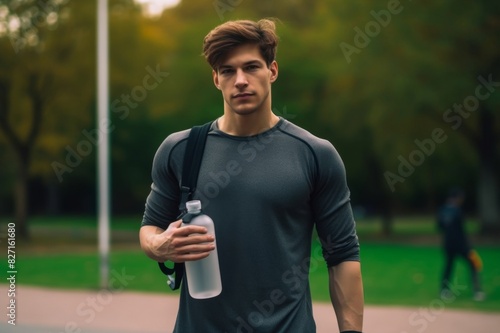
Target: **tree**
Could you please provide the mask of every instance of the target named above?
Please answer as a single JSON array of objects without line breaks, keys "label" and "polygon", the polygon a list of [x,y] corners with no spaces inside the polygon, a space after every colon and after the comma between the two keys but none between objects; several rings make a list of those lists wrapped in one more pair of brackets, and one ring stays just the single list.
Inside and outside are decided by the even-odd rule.
[{"label": "tree", "polygon": [[[405,109],[400,111],[402,122],[407,114],[413,122],[418,121],[427,124],[423,129],[442,128],[449,141],[447,146],[461,143],[456,139],[455,132],[464,136],[469,145],[460,149],[460,160],[465,161],[475,155],[478,163],[477,178],[477,206],[483,232],[487,233],[494,229],[500,231],[499,191],[499,158],[498,133],[500,121],[493,110],[500,107],[498,90],[500,74],[500,48],[496,40],[499,30],[496,24],[500,18],[500,8],[496,2],[486,1],[470,3],[457,8],[452,1],[441,2],[430,1],[425,4],[411,4],[411,15],[424,18],[420,20],[412,20],[407,10],[401,6],[399,16],[392,16],[392,24],[375,37],[380,44],[367,47],[366,54],[378,57],[377,65],[387,57],[394,69],[401,70],[400,74],[391,74],[400,79],[397,94],[404,97],[406,102]],[[426,161],[448,154],[437,147],[436,147]],[[430,133],[425,134],[419,129],[408,131],[416,138],[429,138]],[[375,16],[381,17],[381,12],[388,9],[377,10]],[[430,168],[432,164],[427,162],[424,168]],[[448,14],[453,7],[453,15]],[[460,178],[454,182],[461,183]],[[376,93],[383,94],[381,89]]]},{"label": "tree", "polygon": [[[492,110],[499,108],[498,92],[493,91],[498,83],[499,45],[494,41],[498,33],[498,4],[490,1],[477,2],[458,7],[452,2],[401,3],[384,1],[368,2],[339,2],[315,5],[322,11],[315,11],[313,23],[296,31],[293,36],[297,41],[293,52],[301,59],[295,66],[309,71],[312,63],[324,72],[316,74],[311,82],[295,88],[324,93],[315,97],[324,100],[311,111],[316,128],[330,128],[325,137],[335,136],[339,148],[343,149],[346,165],[352,161],[364,166],[364,171],[354,168],[355,178],[366,180],[364,192],[373,198],[372,202],[384,216],[390,217],[393,203],[402,207],[424,205],[423,209],[432,209],[436,204],[445,188],[457,182],[467,187],[468,171],[476,169],[476,160],[479,167],[475,181],[478,186],[478,209],[483,229],[488,230],[494,224],[499,226],[498,205],[498,143],[499,119]],[[474,93],[480,81],[489,81],[489,97],[475,105]],[[453,105],[472,102],[466,119],[455,110]],[[318,43],[311,39],[307,46],[300,45],[312,30],[316,33]],[[383,229],[390,231],[390,218],[386,218]],[[322,61],[319,55],[332,55],[328,62]],[[467,144],[455,134],[464,134]],[[453,127],[454,121],[461,121],[460,126]],[[439,142],[431,141],[435,132]],[[316,87],[318,82],[323,82],[323,88]]]},{"label": "tree", "polygon": [[[39,172],[47,177],[51,171],[50,162],[63,148],[65,141],[60,139],[65,131],[50,131],[54,127],[62,127],[68,130],[72,122],[65,121],[72,116],[78,115],[79,107],[73,105],[72,109],[68,110],[68,100],[74,104],[88,96],[89,88],[76,90],[74,76],[83,78],[78,84],[89,82],[80,74],[89,72],[87,66],[92,62],[86,62],[87,57],[80,60],[83,66],[68,66],[69,61],[76,61],[82,44],[75,42],[75,38],[81,38],[80,43],[85,43],[87,33],[77,27],[80,22],[68,19],[73,13],[65,1],[50,0],[46,1],[16,1],[12,0],[0,8],[2,12],[2,26],[9,27],[0,34],[1,55],[0,62],[0,128],[7,142],[13,150],[17,164],[15,176],[15,218],[19,237],[29,237],[27,222],[28,206],[28,182],[30,173]],[[60,35],[55,32],[62,28],[67,28],[68,33]],[[86,11],[81,8],[72,8],[82,14]]]}]

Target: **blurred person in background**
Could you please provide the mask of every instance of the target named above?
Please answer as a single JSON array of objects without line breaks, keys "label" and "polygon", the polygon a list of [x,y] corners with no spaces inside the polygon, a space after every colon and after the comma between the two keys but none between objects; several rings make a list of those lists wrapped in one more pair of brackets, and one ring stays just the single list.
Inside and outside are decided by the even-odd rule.
[{"label": "blurred person in background", "polygon": [[453,285],[451,281],[453,267],[455,260],[459,257],[463,258],[466,262],[470,271],[475,301],[484,301],[485,295],[481,288],[479,273],[482,267],[481,259],[475,250],[473,250],[467,237],[465,230],[465,222],[462,208],[465,198],[465,192],[460,188],[456,187],[449,190],[445,204],[439,209],[437,221],[439,229],[442,235],[442,241],[445,257],[445,261],[441,284],[441,297],[449,299],[454,297],[453,290]]}]

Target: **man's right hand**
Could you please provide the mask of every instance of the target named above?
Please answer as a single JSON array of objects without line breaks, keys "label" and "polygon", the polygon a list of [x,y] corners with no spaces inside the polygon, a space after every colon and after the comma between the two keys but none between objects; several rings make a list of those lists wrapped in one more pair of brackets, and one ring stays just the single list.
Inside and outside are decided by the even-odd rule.
[{"label": "man's right hand", "polygon": [[166,230],[160,228],[155,226],[142,226],[139,235],[141,247],[148,256],[158,262],[172,261],[177,263],[182,262],[199,260],[208,256],[211,251],[215,249],[214,235],[207,234],[207,229],[204,227],[192,225],[181,227],[182,220],[172,222]]}]

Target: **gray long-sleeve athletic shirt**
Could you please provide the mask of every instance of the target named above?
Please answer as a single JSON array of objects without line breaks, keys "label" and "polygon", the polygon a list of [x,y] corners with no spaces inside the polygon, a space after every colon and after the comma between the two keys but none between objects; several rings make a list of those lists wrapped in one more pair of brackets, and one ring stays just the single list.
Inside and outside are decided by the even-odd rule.
[{"label": "gray long-sleeve athletic shirt", "polygon": [[[317,266],[322,255],[330,267],[345,261],[359,261],[359,248],[343,163],[334,146],[282,118],[274,127],[263,133],[250,137],[235,137],[220,131],[215,120],[208,135],[194,199],[201,200],[203,212],[214,220],[223,292],[217,297],[199,300],[191,298],[184,282],[181,287],[180,303],[174,333],[266,332],[279,333],[307,333],[316,331],[312,311],[308,277],[310,265]],[[142,225],[153,225],[164,229],[177,218],[183,157],[190,129],[169,135],[158,149],[153,162],[151,192],[147,199]],[[312,228],[315,227],[322,244],[322,253],[311,253]]]}]

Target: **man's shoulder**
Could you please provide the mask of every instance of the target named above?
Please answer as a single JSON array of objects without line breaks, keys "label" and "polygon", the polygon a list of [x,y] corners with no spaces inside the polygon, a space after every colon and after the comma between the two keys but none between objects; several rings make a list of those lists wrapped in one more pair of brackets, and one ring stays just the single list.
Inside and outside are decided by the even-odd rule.
[{"label": "man's shoulder", "polygon": [[188,138],[191,131],[191,129],[187,129],[179,131],[170,134],[165,138],[164,142],[175,145],[176,144]]},{"label": "man's shoulder", "polygon": [[285,119],[284,119],[279,129],[284,133],[297,140],[302,142],[310,148],[313,152],[317,153],[321,153],[336,152],[335,148],[331,142],[323,138],[318,137],[309,131]]},{"label": "man's shoulder", "polygon": [[187,141],[191,132],[191,128],[181,130],[170,134],[166,137],[160,145],[157,150],[157,155],[170,156],[174,153],[176,157],[183,155],[184,147],[186,147]]},{"label": "man's shoulder", "polygon": [[165,153],[171,151],[181,143],[187,140],[189,136],[189,134],[191,130],[189,129],[185,129],[187,130],[184,130],[172,133],[167,136],[160,145],[157,152],[161,152]]},{"label": "man's shoulder", "polygon": [[[172,145],[174,146],[183,141],[188,139],[189,136],[192,128],[188,128],[183,130],[177,131],[170,134],[165,138],[162,144],[168,145]],[[211,131],[213,128],[213,122],[210,122],[211,126]],[[199,126],[204,125],[206,124],[202,124]]]}]

